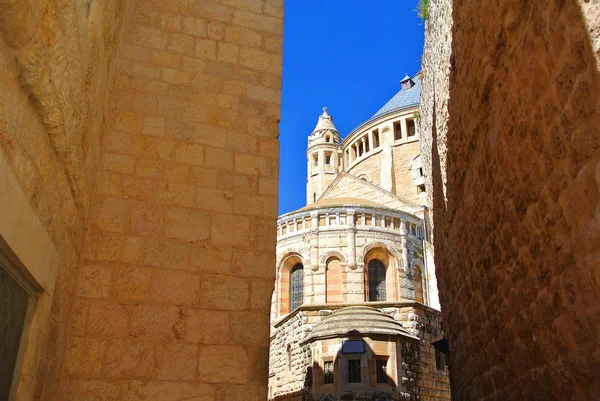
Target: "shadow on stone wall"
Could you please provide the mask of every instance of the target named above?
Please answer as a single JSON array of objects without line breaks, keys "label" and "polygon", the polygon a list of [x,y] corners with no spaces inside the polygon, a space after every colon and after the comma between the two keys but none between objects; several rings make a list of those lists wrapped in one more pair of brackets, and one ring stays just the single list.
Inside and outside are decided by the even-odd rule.
[{"label": "shadow on stone wall", "polygon": [[[555,399],[578,400],[598,399],[600,384],[596,375],[600,370],[598,288],[600,256],[600,210],[599,206],[600,166],[600,78],[581,11],[575,0],[523,2],[507,1],[454,0],[446,166],[439,165],[437,132],[433,129],[433,192],[435,256],[442,307],[450,344],[453,400],[540,400]],[[442,169],[447,171],[447,183],[442,182]],[[447,202],[442,195],[446,184]]]}]

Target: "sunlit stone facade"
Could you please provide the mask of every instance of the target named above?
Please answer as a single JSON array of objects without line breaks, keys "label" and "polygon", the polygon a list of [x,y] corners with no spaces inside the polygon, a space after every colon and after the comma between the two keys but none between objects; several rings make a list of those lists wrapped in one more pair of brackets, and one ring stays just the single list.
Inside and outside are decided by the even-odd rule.
[{"label": "sunlit stone facade", "polygon": [[416,123],[420,89],[419,77],[407,77],[401,81],[402,88],[381,110],[342,139],[325,107],[308,139],[307,160],[307,207],[279,216],[275,291],[272,298],[269,397],[274,400],[383,400],[450,399],[444,356],[430,344],[442,338],[437,291],[427,219],[428,211],[423,206],[426,194],[421,166],[419,136]]}]

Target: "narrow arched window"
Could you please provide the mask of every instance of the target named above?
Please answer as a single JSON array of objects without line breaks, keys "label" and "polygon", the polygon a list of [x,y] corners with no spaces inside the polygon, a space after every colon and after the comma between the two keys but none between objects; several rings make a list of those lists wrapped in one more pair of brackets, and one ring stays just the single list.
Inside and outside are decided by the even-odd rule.
[{"label": "narrow arched window", "polygon": [[386,270],[384,265],[380,260],[374,259],[368,262],[368,275],[369,297],[369,301],[386,301]]},{"label": "narrow arched window", "polygon": [[303,303],[303,265],[299,263],[292,268],[290,276],[290,311],[293,311]]}]

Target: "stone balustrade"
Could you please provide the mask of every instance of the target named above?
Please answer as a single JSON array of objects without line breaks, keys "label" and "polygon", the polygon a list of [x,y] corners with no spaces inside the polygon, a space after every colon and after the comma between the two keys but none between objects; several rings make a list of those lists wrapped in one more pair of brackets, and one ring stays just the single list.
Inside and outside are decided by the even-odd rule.
[{"label": "stone balustrade", "polygon": [[306,210],[282,215],[277,222],[277,230],[278,240],[304,234],[314,230],[321,231],[328,231],[350,229],[386,232],[422,239],[423,235],[423,221],[419,218],[406,213],[381,208],[365,207],[340,206],[338,207],[330,207],[313,210]]}]

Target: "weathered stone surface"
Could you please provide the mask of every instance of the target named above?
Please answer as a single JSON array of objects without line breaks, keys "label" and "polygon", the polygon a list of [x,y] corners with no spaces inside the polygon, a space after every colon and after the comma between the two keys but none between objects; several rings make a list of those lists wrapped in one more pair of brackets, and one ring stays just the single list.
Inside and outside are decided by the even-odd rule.
[{"label": "weathered stone surface", "polygon": [[432,1],[426,26],[420,123],[433,219],[433,239],[444,321],[450,344],[453,397],[458,400],[594,399],[600,388],[589,372],[600,370],[597,341],[599,321],[594,305],[598,305],[598,232],[599,182],[597,173],[600,148],[598,121],[600,82],[597,60],[598,29],[597,2],[545,1],[530,3],[466,1]]},{"label": "weathered stone surface", "polygon": [[[216,345],[214,346],[200,346],[199,351],[199,361],[198,359],[199,369],[198,374],[200,379],[208,383],[246,383],[248,380],[248,375],[251,368],[247,352],[245,348],[240,346],[234,346]],[[205,366],[211,366],[210,370],[202,368]]]},{"label": "weathered stone surface", "polygon": [[[27,269],[38,269],[38,260],[47,260],[43,293],[36,307],[47,316],[31,330],[29,338],[37,345],[25,354],[17,399],[92,401],[184,400],[211,401],[231,383],[248,383],[251,366],[258,371],[251,376],[264,381],[251,392],[253,399],[266,397],[266,354],[245,349],[245,344],[265,344],[269,335],[266,328],[243,337],[240,326],[233,328],[231,311],[239,312],[245,323],[268,312],[269,285],[251,285],[251,277],[256,277],[252,264],[233,262],[233,248],[248,250],[259,248],[274,259],[275,192],[258,194],[259,178],[272,185],[277,182],[277,130],[281,69],[282,8],[273,3],[267,11],[264,0],[195,1],[191,0],[64,1],[0,2],[0,185],[0,199],[17,199],[21,192],[37,220],[19,206],[0,213],[0,237],[8,238],[6,227],[19,233],[18,249],[37,249],[21,258]],[[252,155],[251,165],[236,171],[236,161]],[[257,154],[266,126],[271,142]],[[58,256],[54,262],[48,251],[53,245]],[[8,170],[16,185],[5,184]],[[50,247],[39,238],[49,236]],[[252,49],[260,59],[251,60]],[[250,99],[247,86],[254,85]]]},{"label": "weathered stone surface", "polygon": [[183,337],[184,323],[184,314],[181,308],[174,306],[150,305],[136,305],[131,308],[131,336],[144,339],[155,340],[179,340]]},{"label": "weathered stone surface", "polygon": [[156,371],[155,374],[156,378],[160,380],[185,381],[190,381],[195,379],[197,374],[198,358],[198,346],[194,344],[167,344],[158,346],[157,351]]},{"label": "weathered stone surface", "polygon": [[198,309],[186,309],[186,327],[185,340],[200,344],[232,344],[234,343],[231,337],[231,317],[229,313],[224,313],[221,311],[217,311]]},{"label": "weathered stone surface", "polygon": [[105,365],[106,373],[109,377],[126,378],[149,378],[152,374],[155,356],[154,345],[150,343],[126,340],[121,340],[109,344],[107,348]]}]

